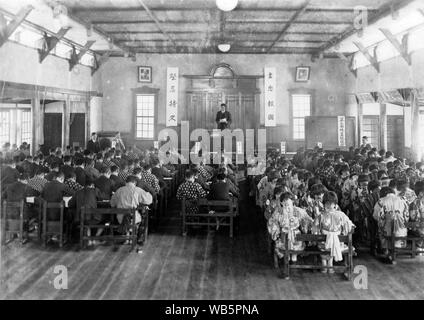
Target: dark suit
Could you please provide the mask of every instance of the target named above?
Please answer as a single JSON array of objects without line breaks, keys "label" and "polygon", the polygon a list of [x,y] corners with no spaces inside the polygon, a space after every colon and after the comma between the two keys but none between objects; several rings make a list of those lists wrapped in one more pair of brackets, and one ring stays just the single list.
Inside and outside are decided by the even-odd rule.
[{"label": "dark suit", "polygon": [[15,182],[16,182],[19,176],[19,172],[17,169],[7,166],[3,168],[2,167],[1,178],[1,185],[2,191],[4,191],[6,186]]},{"label": "dark suit", "polygon": [[[19,181],[13,183],[8,185],[2,197],[9,202],[18,202],[24,200],[28,197],[36,196],[37,192],[25,184]],[[19,217],[19,208],[9,208],[7,211],[7,218],[18,219]],[[24,218],[27,219],[37,215],[37,213],[35,210],[31,210],[27,205],[24,205]]]},{"label": "dark suit", "polygon": [[[45,201],[58,203],[63,201],[63,197],[69,195],[69,192],[65,184],[59,182],[55,180],[52,181],[47,183],[44,188],[41,194],[41,196]],[[59,220],[60,218],[59,213],[59,209],[49,209],[47,213],[48,220]]]},{"label": "dark suit", "polygon": [[[221,130],[227,129],[231,125],[232,119],[231,121],[231,116],[230,112],[226,111],[224,113],[220,111],[219,111],[216,116],[216,118],[217,128]],[[221,123],[220,120],[225,118],[228,121],[225,123]]]},{"label": "dark suit", "polygon": [[100,176],[95,182],[95,186],[104,194],[104,196],[103,200],[110,200],[112,194],[113,188],[113,182],[108,178],[104,176]]},{"label": "dark suit", "polygon": [[87,177],[86,173],[84,169],[80,167],[76,167],[75,169],[76,179],[76,183],[77,181],[80,185],[85,186]]},{"label": "dark suit", "polygon": [[[220,182],[215,182],[210,185],[210,190],[208,196],[207,195],[208,200],[229,200],[231,199],[229,194],[230,192],[230,188],[228,183],[226,182],[218,181]],[[227,211],[229,207],[225,206],[220,206],[213,208],[217,211]]]},{"label": "dark suit", "polygon": [[113,191],[115,191],[121,187],[125,186],[125,184],[124,180],[120,177],[115,175],[111,175],[110,178],[113,184]]},{"label": "dark suit", "polygon": [[94,142],[91,140],[89,140],[87,144],[86,149],[90,151],[90,152],[97,153],[101,151],[100,144],[98,140]]},{"label": "dark suit", "polygon": [[[97,208],[97,201],[103,198],[103,196],[100,191],[96,188],[89,188],[87,187],[83,189],[76,192],[69,202],[69,208],[75,208],[74,217],[73,222],[80,222],[81,209],[84,205],[87,208]],[[86,217],[86,221],[102,221],[101,216],[97,216],[93,215],[93,216]]]},{"label": "dark suit", "polygon": [[75,173],[75,171],[73,167],[69,165],[66,164],[64,165],[59,169],[64,173],[65,177],[65,179],[68,179],[69,178],[71,173]]}]

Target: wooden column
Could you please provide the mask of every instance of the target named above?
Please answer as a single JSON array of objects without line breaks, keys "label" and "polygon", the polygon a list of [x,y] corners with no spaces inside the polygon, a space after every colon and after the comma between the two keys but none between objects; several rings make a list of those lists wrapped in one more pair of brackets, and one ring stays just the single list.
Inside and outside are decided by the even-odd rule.
[{"label": "wooden column", "polygon": [[358,121],[358,131],[357,129],[358,135],[357,140],[357,144],[358,148],[361,144],[361,141],[363,134],[362,126],[363,122],[363,105],[364,104],[360,103],[358,105],[358,117],[357,115]]},{"label": "wooden column", "polygon": [[383,148],[386,150],[387,150],[387,117],[386,104],[380,104],[380,122],[379,120],[380,128],[380,149]]},{"label": "wooden column", "polygon": [[[85,121],[86,119],[85,132],[85,142],[88,141],[88,140],[91,135],[91,128],[90,124],[91,114],[90,116],[91,109],[90,102],[91,104],[91,99],[89,96],[88,99],[85,103],[86,107],[86,114]],[[85,144],[84,147],[85,149]]]},{"label": "wooden column", "polygon": [[[413,154],[417,157],[421,154],[420,145],[420,141],[422,138],[421,136],[420,138],[419,109],[418,101],[416,93],[414,90],[411,93],[411,102],[412,124],[412,148]],[[418,159],[416,160],[420,160],[422,159]]]},{"label": "wooden column", "polygon": [[71,100],[69,95],[67,95],[67,97],[65,101],[64,102],[63,108],[62,127],[62,149],[65,149],[68,144],[69,146],[70,136],[70,122],[71,104]]},{"label": "wooden column", "polygon": [[44,134],[43,130],[44,124],[44,111],[40,103],[40,95],[37,89],[34,94],[34,96],[32,99],[32,109],[31,107],[32,115],[32,153],[34,154],[39,149],[39,145],[44,143]]}]

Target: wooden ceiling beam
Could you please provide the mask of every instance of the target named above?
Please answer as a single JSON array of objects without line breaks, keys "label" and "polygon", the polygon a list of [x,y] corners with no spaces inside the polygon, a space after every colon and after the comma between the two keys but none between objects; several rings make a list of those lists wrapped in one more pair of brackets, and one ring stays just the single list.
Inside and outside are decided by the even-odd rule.
[{"label": "wooden ceiling beam", "polygon": [[403,59],[409,64],[407,65],[411,65],[411,57],[408,51],[408,37],[409,35],[407,33],[403,36],[401,44],[396,37],[390,32],[390,30],[383,28],[378,29],[381,31],[388,40],[395,48]]},{"label": "wooden ceiling beam", "polygon": [[[341,33],[336,32],[331,32],[325,31],[327,32],[307,31],[288,31],[284,34],[299,35],[323,35],[323,36],[327,35],[331,36],[332,35],[337,35]],[[117,30],[112,30],[107,32],[110,34],[161,34],[161,31],[151,31],[145,30],[139,31]],[[280,31],[253,31],[255,32],[247,31],[235,31],[239,34],[267,35],[280,33]],[[202,34],[202,32],[196,31],[173,31],[169,33],[176,34]],[[214,34],[219,33],[213,31],[208,34]]]},{"label": "wooden ceiling beam", "polygon": [[284,27],[278,35],[274,42],[270,45],[266,51],[269,53],[273,47],[280,39],[286,32],[294,21],[303,13],[305,12],[306,8],[310,2],[312,0],[306,0],[303,4],[295,13],[291,18],[285,25]]},{"label": "wooden ceiling beam", "polygon": [[160,22],[150,10],[143,1],[144,0],[138,0],[138,2],[144,9],[150,17],[155,23],[157,27],[168,40],[175,46],[176,46],[175,42],[174,41],[170,35],[163,29]]},{"label": "wooden ceiling beam", "polygon": [[95,66],[91,68],[91,75],[93,76],[96,71],[108,60],[111,54],[111,52],[106,52],[99,58],[101,59],[97,59],[96,55],[94,55],[96,61]]},{"label": "wooden ceiling beam", "polygon": [[[415,0],[392,0],[391,2],[383,5],[376,11],[371,12],[368,16],[368,26],[374,23],[380,19],[391,14],[394,8],[398,10],[404,7]],[[359,31],[352,25],[343,32],[331,39],[323,46],[317,50],[316,54],[319,54],[332,47],[338,44],[352,35]]]},{"label": "wooden ceiling beam", "polygon": [[44,37],[45,45],[42,49],[38,49],[39,57],[39,63],[42,63],[43,61],[56,46],[59,41],[63,38],[70,28],[71,27],[67,28],[61,28],[58,32],[58,33],[53,36],[48,36],[46,33]]},{"label": "wooden ceiling beam", "polygon": [[80,61],[83,55],[88,52],[89,48],[96,42],[94,40],[90,40],[86,42],[86,43],[81,49],[79,53],[75,55],[75,53],[73,49],[73,54],[71,54],[71,59],[69,59],[69,71],[73,71],[72,70]]},{"label": "wooden ceiling beam", "polygon": [[[225,23],[236,24],[242,23],[245,24],[260,24],[264,23],[269,24],[276,24],[289,23],[291,20],[265,19],[227,19]],[[94,20],[90,22],[94,25],[110,25],[133,24],[148,24],[153,22],[149,20]],[[343,21],[308,21],[305,20],[301,21],[296,21],[291,24],[315,24],[340,25],[351,25],[351,22]],[[210,24],[215,22],[208,20],[203,21],[183,20],[169,20],[165,21],[163,20],[158,21],[162,24]],[[220,14],[224,14],[222,11]]]},{"label": "wooden ceiling beam", "polygon": [[[131,12],[144,11],[138,7],[73,7],[71,9],[74,14],[84,13],[101,12],[101,13],[108,12]],[[279,7],[254,7],[250,8],[241,6],[240,4],[234,12],[246,12],[253,11],[251,12],[266,11],[273,11],[290,12],[297,11],[299,7],[285,7],[287,8]],[[150,7],[149,9],[153,12],[186,11],[215,11],[219,9],[215,7],[187,7],[183,8],[173,7],[159,7],[161,8]],[[308,12],[340,12],[355,13],[355,7],[342,7],[338,8],[334,7],[310,7],[305,10]],[[368,12],[374,12],[378,11],[378,8],[368,8]]]},{"label": "wooden ceiling beam", "polygon": [[0,25],[0,47],[4,44],[17,28],[19,27],[29,14],[34,8],[33,6],[29,5],[28,5],[19,10],[19,11],[13,18],[10,22],[6,24]]},{"label": "wooden ceiling beam", "polygon": [[370,63],[378,73],[380,73],[380,69],[378,60],[376,54],[376,46],[374,49],[373,55],[371,55],[367,49],[362,45],[362,43],[354,41],[354,44]]}]

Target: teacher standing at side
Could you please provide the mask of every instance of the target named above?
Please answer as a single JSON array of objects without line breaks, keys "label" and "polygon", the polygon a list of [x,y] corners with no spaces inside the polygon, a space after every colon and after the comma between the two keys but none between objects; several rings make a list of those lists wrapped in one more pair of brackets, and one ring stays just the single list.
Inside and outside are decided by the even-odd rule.
[{"label": "teacher standing at side", "polygon": [[217,128],[221,130],[224,130],[230,127],[231,123],[231,116],[230,112],[226,111],[226,104],[224,103],[223,102],[220,106],[221,110],[217,112],[216,118]]}]

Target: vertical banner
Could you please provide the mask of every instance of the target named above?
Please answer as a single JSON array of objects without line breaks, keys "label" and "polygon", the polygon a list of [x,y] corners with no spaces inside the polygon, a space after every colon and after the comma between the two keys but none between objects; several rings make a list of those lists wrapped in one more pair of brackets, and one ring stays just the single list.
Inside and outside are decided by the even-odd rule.
[{"label": "vertical banner", "polygon": [[166,104],[166,126],[177,126],[178,114],[178,67],[167,67],[167,81]]},{"label": "vertical banner", "polygon": [[338,116],[338,146],[340,147],[344,147],[346,146],[345,131],[345,116]]},{"label": "vertical banner", "polygon": [[275,94],[276,88],[276,68],[264,67],[264,89],[265,95],[264,93],[265,99],[265,127],[276,127],[276,92]]}]

